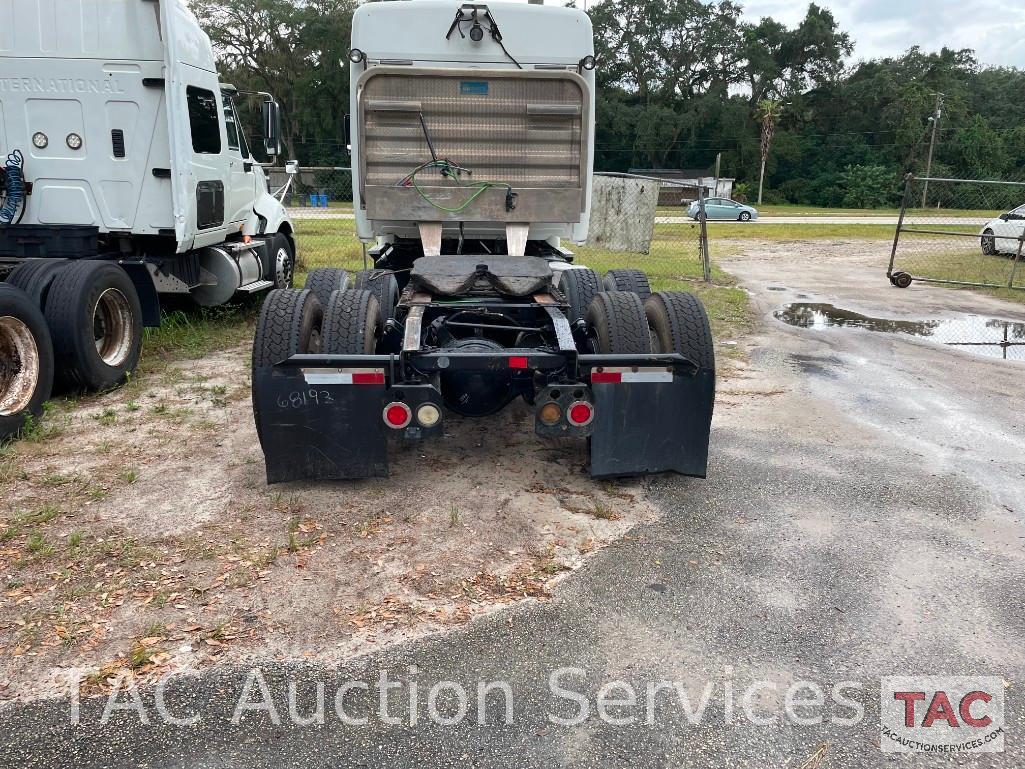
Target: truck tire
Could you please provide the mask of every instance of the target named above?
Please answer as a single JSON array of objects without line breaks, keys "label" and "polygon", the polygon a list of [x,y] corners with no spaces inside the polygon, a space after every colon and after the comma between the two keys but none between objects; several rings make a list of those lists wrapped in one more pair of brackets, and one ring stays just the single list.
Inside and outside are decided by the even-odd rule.
[{"label": "truck tire", "polygon": [[378,323],[380,312],[377,299],[372,293],[366,290],[352,290],[350,291],[336,291],[332,294],[324,314],[322,338],[322,351],[327,354],[351,355],[374,354],[376,350]]},{"label": "truck tire", "polygon": [[45,298],[56,275],[69,261],[65,259],[30,259],[17,266],[7,277],[6,282],[11,285],[24,291],[41,311],[45,305]]},{"label": "truck tire", "polygon": [[275,289],[267,295],[258,318],[254,340],[252,363],[254,368],[272,365],[297,354],[320,352],[320,338],[323,320],[323,309],[315,294],[311,290]]},{"label": "truck tire", "polygon": [[710,323],[702,302],[694,295],[684,292],[658,292],[650,296],[644,305],[647,322],[653,331],[657,353],[680,353],[702,368],[715,370],[715,355]]},{"label": "truck tire", "polygon": [[652,343],[643,305],[639,297],[635,293],[619,291],[600,292],[592,302],[588,311],[587,324],[596,341],[597,352],[612,354],[648,354],[652,352]]},{"label": "truck tire", "polygon": [[133,282],[127,273],[115,263],[95,260],[80,260],[69,263],[56,274],[46,298],[44,313],[50,329],[59,379],[73,389],[104,390],[120,384],[137,367],[142,345],[142,312],[139,298]]},{"label": "truck tire", "polygon": [[318,268],[309,272],[306,281],[305,288],[314,292],[326,312],[332,294],[336,291],[346,291],[349,287],[349,275],[345,270],[334,268]]},{"label": "truck tire", "polygon": [[602,277],[596,270],[585,268],[564,270],[560,274],[558,286],[568,302],[570,307],[567,313],[567,318],[571,324],[586,318],[591,302],[602,290]]},{"label": "truck tire", "polygon": [[604,291],[626,291],[636,293],[644,301],[652,294],[648,278],[644,272],[638,269],[613,269],[606,273],[603,281]]},{"label": "truck tire", "polygon": [[42,413],[44,404],[51,394],[54,374],[54,359],[51,338],[43,313],[24,292],[15,287],[0,283],[0,440],[14,436],[21,432],[29,418],[38,418]]},{"label": "truck tire", "polygon": [[377,298],[379,306],[379,327],[383,329],[388,320],[394,317],[399,295],[398,284],[393,274],[385,270],[365,270],[357,273],[351,289],[356,290],[368,290]]},{"label": "truck tire", "polygon": [[294,248],[288,237],[281,233],[276,233],[270,240],[268,246],[271,256],[267,278],[273,282],[275,289],[292,289],[295,269],[295,257]]}]

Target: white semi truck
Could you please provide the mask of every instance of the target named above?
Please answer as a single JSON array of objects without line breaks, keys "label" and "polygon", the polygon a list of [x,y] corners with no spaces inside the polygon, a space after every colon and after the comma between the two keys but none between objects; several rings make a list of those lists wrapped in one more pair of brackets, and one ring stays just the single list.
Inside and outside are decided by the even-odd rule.
[{"label": "white semi truck", "polygon": [[590,19],[579,9],[527,4],[419,0],[363,4],[352,24],[350,119],[356,229],[375,264],[354,279],[337,269],[313,270],[304,288],[270,291],[258,322],[253,354],[254,407],[269,482],[367,477],[387,474],[389,437],[416,441],[442,435],[447,414],[484,418],[521,397],[534,407],[536,434],[589,441],[591,474],[600,477],[670,471],[705,476],[715,385],[714,349],[707,314],[696,296],[682,292],[652,292],[645,274],[636,268],[610,270],[603,275],[578,263],[567,245],[587,240],[594,145],[595,61]]},{"label": "white semi truck", "polygon": [[[0,279],[0,402],[0,438],[20,430],[28,414],[38,414],[55,377],[78,389],[103,389],[120,383],[138,363],[144,326],[159,325],[161,296],[181,295],[207,307],[222,304],[238,294],[292,286],[295,248],[292,225],[281,203],[270,194],[263,169],[254,160],[234,102],[241,95],[219,80],[210,41],[182,0],[4,0],[0,5]],[[263,134],[268,156],[279,154],[280,111],[271,94],[253,94],[263,102]]]}]

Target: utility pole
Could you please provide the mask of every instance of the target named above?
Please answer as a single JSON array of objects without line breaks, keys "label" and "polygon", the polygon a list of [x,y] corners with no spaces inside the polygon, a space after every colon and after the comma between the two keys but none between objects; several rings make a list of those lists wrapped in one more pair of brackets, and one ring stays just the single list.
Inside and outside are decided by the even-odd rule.
[{"label": "utility pole", "polygon": [[714,183],[713,196],[719,196],[719,187],[721,163],[721,152],[717,153],[715,165],[715,179]]},{"label": "utility pole", "polygon": [[921,202],[921,208],[924,209],[927,205],[928,183],[928,178],[931,172],[931,167],[938,130],[938,126],[941,118],[944,93],[937,92],[934,113],[929,119],[932,123],[931,137],[925,172],[926,181],[924,181],[923,186]]}]

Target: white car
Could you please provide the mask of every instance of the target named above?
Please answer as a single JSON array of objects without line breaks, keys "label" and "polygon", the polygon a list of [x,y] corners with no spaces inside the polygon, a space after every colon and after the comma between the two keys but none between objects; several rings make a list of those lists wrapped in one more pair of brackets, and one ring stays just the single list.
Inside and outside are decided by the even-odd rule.
[{"label": "white car", "polygon": [[980,232],[982,252],[987,255],[1006,254],[1013,256],[1017,255],[1025,237],[1025,204],[988,222]]}]

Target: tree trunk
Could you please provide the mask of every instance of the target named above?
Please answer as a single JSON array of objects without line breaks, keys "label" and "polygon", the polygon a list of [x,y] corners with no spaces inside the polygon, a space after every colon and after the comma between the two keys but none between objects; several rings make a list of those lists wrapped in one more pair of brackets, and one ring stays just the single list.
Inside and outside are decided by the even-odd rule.
[{"label": "tree trunk", "polygon": [[757,201],[758,205],[762,205],[763,189],[763,185],[766,161],[765,155],[763,155],[761,159],[758,192],[758,197]]}]

